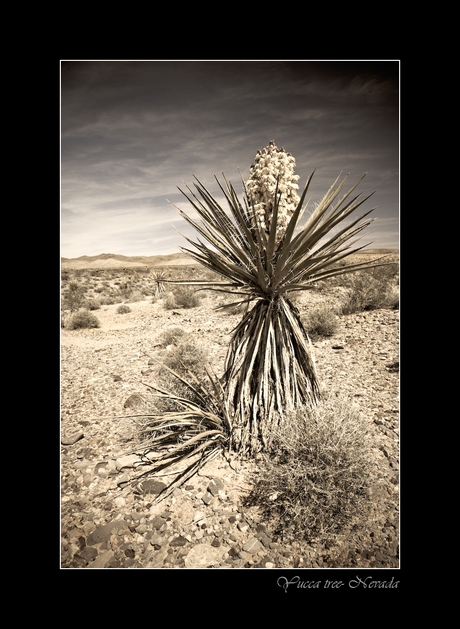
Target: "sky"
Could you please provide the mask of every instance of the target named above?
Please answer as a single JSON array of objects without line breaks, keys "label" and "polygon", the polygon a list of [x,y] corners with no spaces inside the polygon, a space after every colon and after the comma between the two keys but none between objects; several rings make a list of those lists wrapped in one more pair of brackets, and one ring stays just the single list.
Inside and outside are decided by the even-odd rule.
[{"label": "sky", "polygon": [[60,80],[61,198],[61,256],[70,258],[108,253],[136,256],[164,255],[179,252],[181,246],[190,246],[180,233],[194,238],[196,234],[171,203],[194,217],[192,206],[177,188],[193,187],[194,175],[223,203],[214,174],[222,181],[222,171],[243,200],[239,169],[246,180],[257,151],[273,140],[295,157],[300,190],[315,169],[310,189],[312,209],[341,172],[349,174],[350,187],[367,173],[355,192],[376,193],[356,211],[356,216],[376,206],[371,215],[376,219],[366,230],[360,243],[379,248],[399,248],[399,60],[61,60]]}]

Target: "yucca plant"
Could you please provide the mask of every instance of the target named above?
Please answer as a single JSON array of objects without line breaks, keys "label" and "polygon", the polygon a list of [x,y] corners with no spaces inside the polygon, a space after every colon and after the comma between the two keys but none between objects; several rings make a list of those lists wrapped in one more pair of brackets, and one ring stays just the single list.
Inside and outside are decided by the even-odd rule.
[{"label": "yucca plant", "polygon": [[131,480],[138,485],[145,474],[157,475],[164,469],[173,468],[165,474],[175,474],[175,479],[156,498],[157,503],[171,495],[172,491],[191,477],[205,464],[227,450],[232,430],[231,417],[219,379],[206,368],[210,386],[206,389],[192,372],[184,367],[182,375],[161,363],[162,368],[167,370],[192,394],[190,399],[167,391],[156,385],[143,384],[153,391],[157,397],[172,403],[173,410],[139,416],[141,423],[138,432],[139,443],[133,451],[140,456],[143,464],[148,466],[147,471]]},{"label": "yucca plant", "polygon": [[195,177],[198,196],[187,186],[188,194],[179,188],[201,218],[201,225],[178,208],[181,215],[208,244],[184,237],[196,250],[180,247],[198,262],[220,276],[223,281],[176,281],[206,289],[233,293],[238,301],[225,305],[246,304],[251,307],[234,330],[225,365],[224,384],[225,399],[234,414],[231,435],[231,446],[241,452],[255,452],[269,445],[270,433],[287,411],[303,404],[315,406],[320,397],[320,393],[310,341],[300,319],[299,312],[287,296],[290,292],[308,289],[319,280],[375,265],[366,262],[337,268],[336,263],[368,245],[352,248],[356,241],[355,236],[369,225],[373,219],[364,219],[374,208],[345,225],[344,221],[371,196],[349,198],[362,178],[339,199],[348,175],[339,183],[339,176],[301,227],[301,219],[306,208],[303,204],[313,176],[309,177],[300,198],[296,194],[298,177],[293,174],[295,159],[272,141],[266,148],[258,152],[247,182],[242,179],[244,192],[243,205],[239,200],[232,184],[223,176],[223,184],[215,177],[229,207],[228,215],[207,188]]},{"label": "yucca plant", "polygon": [[156,298],[160,297],[161,293],[165,292],[165,288],[164,281],[166,278],[166,271],[158,271],[156,270],[149,273],[150,277],[155,281],[154,297]]}]

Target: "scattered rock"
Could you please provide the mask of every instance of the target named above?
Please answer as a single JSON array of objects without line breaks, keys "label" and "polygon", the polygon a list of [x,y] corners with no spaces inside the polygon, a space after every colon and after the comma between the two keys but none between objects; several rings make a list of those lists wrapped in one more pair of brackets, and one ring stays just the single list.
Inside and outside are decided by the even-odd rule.
[{"label": "scattered rock", "polygon": [[[66,568],[170,568],[219,566],[225,568],[378,568],[399,567],[398,404],[398,312],[389,310],[339,317],[340,332],[335,339],[314,339],[313,344],[319,381],[325,394],[340,391],[354,400],[369,420],[384,481],[370,490],[372,514],[367,523],[326,544],[322,538],[313,542],[272,534],[269,522],[260,522],[257,509],[252,512],[243,506],[244,488],[253,477],[253,467],[245,462],[234,462],[231,469],[220,459],[213,460],[163,503],[157,504],[154,499],[169,482],[143,477],[146,491],[126,490],[125,484],[137,474],[137,461],[121,456],[131,445],[134,418],[122,416],[145,412],[149,398],[140,391],[131,398],[128,383],[139,382],[151,368],[141,356],[140,347],[149,347],[154,352],[163,331],[175,323],[160,303],[146,301],[133,305],[132,322],[138,326],[123,328],[127,322],[115,321],[116,305],[101,308],[101,330],[63,331],[61,348],[62,436],[62,466],[61,487],[62,538],[61,567]],[[180,317],[180,324],[187,333],[196,334],[198,328],[200,340],[212,353],[216,373],[221,373],[233,320],[215,314],[208,304]],[[329,300],[329,290],[305,293],[305,298]]]},{"label": "scattered rock", "polygon": [[128,530],[128,525],[126,521],[122,520],[116,520],[94,530],[88,537],[86,541],[88,546],[92,546],[95,544],[104,543],[108,541],[113,532],[118,532],[124,529]]},{"label": "scattered rock", "polygon": [[153,479],[148,479],[140,483],[139,487],[140,491],[146,494],[158,494],[162,492],[167,486],[166,484],[160,481]]},{"label": "scattered rock", "polygon": [[139,456],[135,454],[125,456],[121,457],[116,460],[116,468],[120,471],[126,468],[134,468],[136,463],[140,462]]},{"label": "scattered rock", "polygon": [[213,500],[213,496],[211,493],[207,492],[201,497],[201,498],[203,502],[207,505],[209,505]]},{"label": "scattered rock", "polygon": [[83,439],[84,435],[81,431],[72,435],[63,435],[61,439],[61,445],[67,446],[72,445],[79,441],[79,440]]},{"label": "scattered rock", "polygon": [[217,477],[212,477],[209,484],[206,490],[213,496],[218,496],[219,493],[224,491],[224,484],[222,480],[221,479]]},{"label": "scattered rock", "polygon": [[157,569],[162,567],[165,560],[168,555],[168,550],[167,546],[162,547],[158,550],[151,551],[146,558],[146,568]]},{"label": "scattered rock", "polygon": [[137,392],[132,394],[128,397],[124,403],[124,408],[130,408],[135,409],[144,404],[144,396]]},{"label": "scattered rock", "polygon": [[243,551],[251,553],[256,553],[261,550],[263,549],[261,542],[256,538],[254,537],[250,539],[243,545]]},{"label": "scattered rock", "polygon": [[209,544],[202,543],[193,547],[187,555],[185,559],[185,568],[204,568],[218,564],[222,557],[222,548],[217,548]]},{"label": "scattered rock", "polygon": [[80,551],[80,556],[82,557],[88,562],[92,561],[97,557],[98,553],[97,549],[92,547],[87,546]]}]

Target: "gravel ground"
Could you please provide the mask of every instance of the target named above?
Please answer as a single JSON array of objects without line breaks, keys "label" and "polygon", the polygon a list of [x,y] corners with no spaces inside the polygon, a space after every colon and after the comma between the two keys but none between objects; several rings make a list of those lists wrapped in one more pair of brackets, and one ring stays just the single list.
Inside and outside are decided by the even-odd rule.
[{"label": "gravel ground", "polygon": [[[177,325],[196,338],[209,353],[214,370],[220,374],[232,329],[238,321],[238,316],[215,312],[215,301],[207,296],[198,308],[166,311],[160,301],[154,304],[147,300],[129,304],[131,313],[116,314],[117,304],[104,307],[94,312],[102,324],[99,329],[61,330],[61,568],[243,568],[397,568],[399,564],[399,310],[377,310],[340,317],[338,330],[333,337],[314,340],[313,345],[321,389],[326,392],[338,391],[357,403],[373,431],[380,481],[370,493],[371,509],[366,524],[323,539],[277,538],[270,524],[262,520],[257,507],[244,507],[244,499],[258,470],[258,461],[229,462],[223,457],[214,460],[164,502],[154,504],[155,496],[172,477],[150,479],[135,493],[127,482],[139,472],[134,461],[123,456],[132,446],[135,420],[123,416],[142,413],[148,403],[147,388],[141,384],[156,376],[151,357],[159,355],[162,332]],[[333,303],[341,298],[338,288],[325,293],[309,293],[300,307],[301,312],[322,303]]]}]

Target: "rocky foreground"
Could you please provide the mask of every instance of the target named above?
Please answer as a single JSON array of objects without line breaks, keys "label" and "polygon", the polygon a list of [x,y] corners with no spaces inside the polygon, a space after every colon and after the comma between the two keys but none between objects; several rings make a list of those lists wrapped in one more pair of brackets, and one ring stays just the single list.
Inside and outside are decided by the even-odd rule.
[{"label": "rocky foreground", "polygon": [[135,491],[128,481],[142,471],[136,456],[127,455],[133,445],[135,418],[129,416],[143,413],[148,404],[148,389],[141,384],[154,376],[151,357],[157,355],[161,333],[169,327],[178,326],[200,339],[200,343],[209,350],[214,369],[219,373],[237,316],[215,313],[212,302],[205,299],[200,307],[187,310],[165,311],[160,301],[154,304],[145,301],[130,304],[132,313],[116,315],[116,305],[106,306],[95,312],[101,323],[101,328],[84,330],[61,330],[61,568],[68,568],[352,568],[397,568],[399,564],[399,311],[381,310],[341,316],[339,330],[332,338],[315,340],[313,344],[319,379],[323,391],[338,391],[357,403],[372,427],[375,438],[375,456],[379,466],[380,478],[370,493],[371,510],[365,526],[317,539],[281,538],[274,535],[274,527],[261,519],[258,507],[246,507],[244,499],[257,472],[259,461],[235,461],[220,457],[211,462],[163,502],[154,505],[155,497],[173,477],[146,478]]}]

